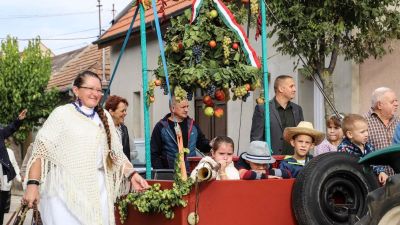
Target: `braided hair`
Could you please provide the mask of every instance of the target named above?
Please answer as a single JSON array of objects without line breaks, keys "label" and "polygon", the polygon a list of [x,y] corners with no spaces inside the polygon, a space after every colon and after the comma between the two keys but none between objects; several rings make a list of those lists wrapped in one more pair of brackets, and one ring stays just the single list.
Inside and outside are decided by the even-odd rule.
[{"label": "braided hair", "polygon": [[[111,167],[113,163],[112,159],[111,142],[111,134],[109,125],[108,120],[105,113],[103,108],[102,107],[99,102],[99,105],[95,107],[95,111],[98,113],[99,117],[103,124],[106,132],[108,146],[109,150],[109,154],[107,156],[106,163],[108,168],[110,168]],[[79,88],[83,85],[84,82],[86,77],[92,77],[98,79],[101,84],[101,80],[97,74],[91,71],[86,70],[86,71],[81,72],[75,79],[73,83],[73,86],[75,86]]]}]

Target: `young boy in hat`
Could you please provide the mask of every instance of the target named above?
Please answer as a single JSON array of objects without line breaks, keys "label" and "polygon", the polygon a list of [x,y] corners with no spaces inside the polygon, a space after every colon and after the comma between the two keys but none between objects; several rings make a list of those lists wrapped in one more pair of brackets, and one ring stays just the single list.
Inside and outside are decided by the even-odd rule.
[{"label": "young boy in hat", "polygon": [[[342,126],[345,137],[341,143],[338,147],[338,152],[346,152],[357,157],[363,157],[368,154],[375,150],[372,144],[368,141],[368,125],[366,119],[360,115],[356,114],[349,114],[343,119]],[[378,179],[381,184],[384,185],[388,177],[388,175],[384,172],[385,170],[384,166],[372,166],[373,171],[378,175]]]},{"label": "young boy in hat", "polygon": [[270,150],[266,142],[260,141],[254,141],[250,143],[248,151],[240,155],[239,159],[236,166],[239,171],[240,177],[241,179],[246,180],[270,179],[273,178],[278,179],[285,178],[289,178],[289,174],[285,171],[283,172],[279,169],[271,168],[269,164],[273,164],[276,160],[271,156]]},{"label": "young boy in hat", "polygon": [[304,121],[301,121],[297,127],[289,127],[285,128],[283,135],[285,140],[291,144],[294,148],[294,155],[286,156],[280,164],[280,169],[283,171],[287,171],[292,178],[296,178],[298,174],[305,165],[312,157],[309,152],[314,146],[319,144],[324,140],[325,134],[314,129],[312,123]]}]

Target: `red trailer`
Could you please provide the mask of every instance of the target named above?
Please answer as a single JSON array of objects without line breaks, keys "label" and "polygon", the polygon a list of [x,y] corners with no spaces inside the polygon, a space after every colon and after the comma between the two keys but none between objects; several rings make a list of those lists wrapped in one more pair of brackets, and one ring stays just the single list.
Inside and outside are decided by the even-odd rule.
[{"label": "red trailer", "polygon": [[[212,181],[199,183],[198,195],[196,194],[194,186],[189,194],[183,198],[189,203],[186,207],[177,207],[174,211],[175,215],[172,220],[166,219],[163,214],[152,213],[148,214],[138,212],[132,206],[128,206],[128,217],[124,224],[133,225],[145,225],[149,224],[166,225],[180,225],[197,224],[188,222],[188,218],[191,213],[197,212],[199,218],[198,225],[220,225],[224,224],[237,225],[273,225],[277,224],[288,225],[334,225],[342,225],[353,224],[366,214],[368,210],[367,203],[367,194],[376,189],[378,185],[375,175],[368,170],[369,166],[360,165],[357,158],[345,153],[332,152],[320,155],[309,162],[296,179],[271,179],[250,181],[246,180]],[[173,181],[151,180],[149,184],[160,183],[162,188],[172,188]],[[191,169],[200,159],[191,159]],[[117,224],[121,224],[118,213],[116,213]],[[275,156],[279,162],[283,156]]]},{"label": "red trailer", "polygon": [[[221,225],[225,224],[238,225],[253,225],[262,224],[266,225],[270,224],[295,225],[296,221],[293,213],[291,209],[291,190],[295,179],[281,180],[272,180],[263,180],[247,181],[241,180],[233,181],[212,181],[200,184],[198,199],[199,200],[198,209],[199,221],[198,225]],[[175,208],[175,217],[171,220],[165,218],[163,214],[143,214],[130,207],[127,221],[123,224],[136,225],[188,225],[188,216],[191,212],[195,212],[196,200],[196,194],[193,188],[191,193],[185,198],[188,202],[187,208]],[[172,181],[150,181],[149,183],[161,183],[162,187],[169,188],[172,186]],[[117,222],[121,224],[118,215]]]}]

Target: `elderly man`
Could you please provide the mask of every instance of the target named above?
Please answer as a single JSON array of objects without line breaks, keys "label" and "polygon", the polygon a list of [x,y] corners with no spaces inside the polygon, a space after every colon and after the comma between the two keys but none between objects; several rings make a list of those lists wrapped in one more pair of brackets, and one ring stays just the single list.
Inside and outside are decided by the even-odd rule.
[{"label": "elderly man", "polygon": [[[302,108],[298,105],[290,101],[295,97],[296,89],[294,79],[288,75],[280,75],[275,79],[274,86],[275,97],[269,101],[271,137],[271,142],[270,144],[274,154],[283,155],[293,155],[293,147],[283,139],[283,132],[286,127],[296,127],[300,121],[304,120]],[[256,105],[252,119],[252,123],[250,139],[251,141],[260,140],[265,141],[264,114],[264,105]]]},{"label": "elderly man", "polygon": [[[385,87],[380,87],[375,90],[372,94],[371,103],[371,108],[369,112],[364,115],[368,122],[369,143],[370,141],[377,150],[384,148],[391,145],[395,129],[398,122],[399,122],[399,118],[396,114],[399,104],[395,92],[389,88]],[[388,165],[385,172],[390,176],[395,174],[393,171]]]},{"label": "elderly man", "polygon": [[[196,148],[203,152],[209,152],[211,148],[209,144],[209,140],[205,138],[198,125],[188,116],[189,104],[186,99],[179,102],[173,97],[170,109],[171,113],[168,114],[156,124],[153,130],[151,138],[151,161],[153,169],[173,169],[175,164],[176,156],[178,152],[178,148],[175,130],[174,126],[179,125],[182,132],[184,148],[188,148],[189,152],[186,156],[196,156]],[[189,169],[189,166],[185,156],[186,168]]]}]

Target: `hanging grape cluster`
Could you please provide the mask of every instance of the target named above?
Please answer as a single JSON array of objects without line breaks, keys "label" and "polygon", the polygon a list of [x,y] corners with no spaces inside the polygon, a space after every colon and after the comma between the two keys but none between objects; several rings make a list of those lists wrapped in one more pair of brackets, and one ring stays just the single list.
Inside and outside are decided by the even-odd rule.
[{"label": "hanging grape cluster", "polygon": [[229,64],[230,48],[232,42],[231,38],[224,36],[223,43],[224,59],[224,64]]},{"label": "hanging grape cluster", "polygon": [[202,49],[201,45],[194,45],[192,49],[195,62],[197,64],[201,63],[202,53]]},{"label": "hanging grape cluster", "polygon": [[259,4],[258,0],[250,0],[250,9],[252,14],[257,15],[259,12]]},{"label": "hanging grape cluster", "polygon": [[163,93],[164,95],[168,95],[168,90],[167,83],[165,82],[163,82],[161,86],[161,89],[163,89]]},{"label": "hanging grape cluster", "polygon": [[187,99],[187,93],[182,87],[178,86],[176,86],[174,90],[175,101],[176,100],[178,102],[182,101],[186,99]]},{"label": "hanging grape cluster", "polygon": [[187,98],[189,102],[190,101],[193,99],[193,91],[189,90],[186,90],[187,94]]},{"label": "hanging grape cluster", "polygon": [[208,87],[206,91],[206,94],[213,98],[214,98],[216,89],[216,86],[215,85],[212,85],[208,86]]}]

